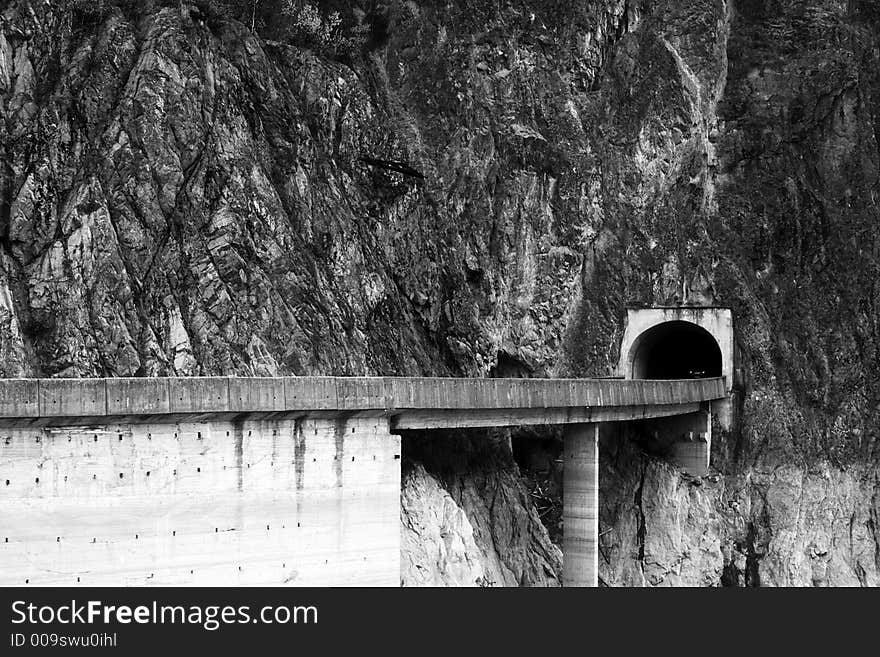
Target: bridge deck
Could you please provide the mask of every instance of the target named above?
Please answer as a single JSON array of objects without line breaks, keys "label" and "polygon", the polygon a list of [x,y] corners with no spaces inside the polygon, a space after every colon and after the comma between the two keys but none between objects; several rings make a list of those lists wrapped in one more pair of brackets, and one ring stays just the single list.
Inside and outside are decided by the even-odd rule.
[{"label": "bridge deck", "polygon": [[544,424],[620,420],[677,415],[697,411],[703,403],[726,396],[723,378],[682,380],[424,378],[420,377],[182,377],[168,378],[48,379],[0,379],[0,425],[80,425],[124,421],[172,422],[241,416],[279,418],[345,415],[389,415],[397,429]]}]

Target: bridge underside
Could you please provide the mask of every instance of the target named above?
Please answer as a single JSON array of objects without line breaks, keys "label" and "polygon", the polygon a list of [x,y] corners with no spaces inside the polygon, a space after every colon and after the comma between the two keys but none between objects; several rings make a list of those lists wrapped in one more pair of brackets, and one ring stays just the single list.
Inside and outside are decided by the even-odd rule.
[{"label": "bridge underside", "polygon": [[708,401],[644,406],[572,407],[525,409],[415,409],[403,411],[391,410],[330,411],[326,410],[303,411],[232,412],[102,415],[25,418],[0,418],[0,428],[21,428],[95,427],[110,424],[132,425],[149,423],[160,424],[211,422],[324,420],[338,418],[387,418],[395,430],[469,428],[498,427],[641,420],[682,415],[696,412],[707,406]]}]

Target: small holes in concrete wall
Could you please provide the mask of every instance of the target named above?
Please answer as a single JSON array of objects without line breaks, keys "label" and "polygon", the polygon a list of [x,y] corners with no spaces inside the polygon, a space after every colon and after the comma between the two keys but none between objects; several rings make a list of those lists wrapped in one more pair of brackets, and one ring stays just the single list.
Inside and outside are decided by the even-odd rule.
[{"label": "small holes in concrete wall", "polygon": [[[308,451],[312,451],[308,448],[304,455],[301,443],[302,439],[301,426],[297,427],[295,433],[292,429],[292,422],[290,426],[286,423],[279,423],[274,429],[270,425],[264,428],[258,425],[257,432],[258,437],[264,437],[269,433],[266,429],[271,429],[272,435],[276,437],[283,436],[283,458],[279,453],[279,467],[287,467],[289,461],[297,463],[300,468],[304,457],[307,457]],[[207,440],[207,437],[204,431],[191,431],[198,426],[184,426],[183,429],[178,428],[177,435],[182,445],[184,441],[189,441],[188,448],[192,450],[185,459],[181,460],[181,464],[186,471],[186,467],[192,467],[193,460],[201,460],[205,457],[196,456],[200,450],[196,446],[192,445],[191,441],[195,434]],[[131,485],[136,484],[138,468],[129,473],[129,478],[134,475],[135,479],[127,484],[125,489],[122,486],[122,481],[124,481],[125,471],[117,471],[117,481],[121,484],[117,487],[112,487],[112,480],[108,479],[109,473],[109,468],[101,467],[102,475],[102,482],[104,482],[100,488],[96,486],[91,489],[92,493],[97,495],[98,491],[111,495],[119,494],[112,489],[120,492],[126,489]],[[332,441],[333,429],[332,423],[327,422],[319,425],[319,429],[316,429],[316,434],[320,436],[325,437],[330,441],[331,445],[322,445],[323,448],[321,452],[322,459],[329,457],[333,457],[334,464],[339,463],[345,454],[338,454],[334,458]],[[102,559],[103,551],[114,545],[116,541],[109,535],[102,540],[102,550],[90,550],[83,548],[83,553],[89,555],[89,560],[94,559]],[[219,463],[224,470],[238,471],[238,466],[233,463],[229,454],[224,451],[214,462],[206,461],[206,467],[210,468],[213,463]],[[128,533],[128,537],[134,537],[138,546],[150,546],[154,540],[158,543],[166,543],[161,537],[161,529],[159,536],[155,536],[148,531],[148,536],[144,539],[146,543],[140,544],[139,530],[134,534]],[[237,540],[240,535],[227,526],[224,527],[224,539],[219,539],[219,525],[215,527],[215,532],[218,536],[217,542],[225,545],[230,541]],[[138,440],[142,440],[144,434],[139,431],[132,433],[124,431],[121,433],[117,433],[117,438],[123,437],[132,439],[129,443],[130,446],[138,446]],[[185,482],[189,485],[196,486],[203,485],[203,481],[200,477],[198,481],[189,479],[185,473],[180,475],[175,467],[174,472],[175,478],[180,477],[182,482],[173,482],[172,485],[176,485]],[[271,530],[271,524],[265,524],[266,533],[271,533],[278,536],[278,540],[288,540],[294,537],[288,537],[286,533],[286,525],[282,525],[282,531],[278,532],[278,525],[275,530]],[[148,495],[150,490],[156,491],[156,485],[162,487],[165,481],[167,470],[161,468],[159,478],[156,484],[150,484],[143,492]],[[175,550],[188,549],[188,541],[195,538],[185,532],[182,539],[189,537],[182,545],[176,541],[176,530],[172,530],[172,534],[174,538],[173,546]],[[167,428],[171,428],[174,433],[173,425],[164,429],[160,429],[159,441],[157,444],[157,448],[161,445],[168,445],[162,441],[167,441]],[[96,447],[90,448],[86,447],[82,442],[78,442],[79,447],[76,449],[82,449],[84,453],[89,451],[93,454],[104,454],[103,450],[96,451]],[[49,484],[55,486],[57,481],[57,477],[52,477],[49,482],[40,482],[41,490],[44,494]],[[369,454],[364,450],[362,457],[375,462],[378,460],[378,453]],[[69,536],[66,540],[66,544],[68,548],[76,544],[82,537],[77,538]],[[106,427],[110,431],[102,433],[107,440],[112,441],[112,435],[113,429],[118,427]],[[259,447],[266,449],[271,449],[273,442],[267,443],[261,438]],[[66,485],[60,488],[58,493],[62,495],[70,493],[72,489]],[[214,426],[212,425],[208,428],[214,432],[212,435],[216,435],[218,430],[226,431],[222,426]],[[151,470],[140,470],[141,474],[152,481],[152,474]],[[261,468],[265,468],[265,461],[260,462],[260,468],[257,468],[257,461],[253,464],[248,463],[247,466],[253,465],[256,473],[257,469],[262,472]],[[296,453],[296,458],[291,458],[294,456],[293,452],[294,444],[287,445],[288,439],[292,444],[294,436],[297,440]],[[78,470],[75,474],[74,479],[70,480],[68,476],[67,480],[74,482],[78,481],[77,477],[81,477],[86,473]],[[112,451],[106,454],[110,460],[103,465],[113,466]],[[11,480],[0,478],[0,488],[7,481],[6,485],[11,487]],[[346,449],[346,451],[352,463],[356,463],[356,453],[354,456]],[[294,520],[295,525],[291,524],[291,528],[302,528],[302,522]],[[17,546],[17,542],[7,540],[6,550],[10,550],[9,545]],[[322,460],[322,468],[332,468],[332,465]],[[142,582],[145,576],[150,574],[142,571],[138,573]],[[60,536],[56,536],[56,549],[60,549]],[[313,463],[315,467],[317,463],[317,454],[313,454]],[[43,585],[43,577],[38,577],[37,585]],[[243,565],[242,563],[241,580],[244,581],[245,577],[243,571]],[[227,482],[225,471],[221,481],[225,483]],[[203,571],[200,579],[210,574]],[[78,441],[80,437],[85,438],[88,434],[86,428],[85,436],[78,435]],[[59,437],[63,441],[63,433],[62,436],[56,436],[54,440],[58,441]],[[93,537],[93,547],[96,547],[96,537]],[[395,455],[392,451],[392,456],[396,458],[401,458],[401,455]],[[140,463],[147,462],[151,462],[152,459],[145,459]],[[241,435],[241,431],[236,428],[236,435]],[[294,563],[292,568],[299,568],[299,564]],[[304,537],[304,534],[297,532],[296,536]],[[270,537],[264,536],[261,540],[270,540]],[[357,428],[355,428],[354,435],[359,436]],[[201,467],[197,465],[197,472],[201,473]],[[21,486],[22,480],[17,479],[18,483],[17,486]],[[232,432],[231,426],[227,433],[231,436]],[[104,446],[111,446],[113,442],[108,442]],[[96,469],[93,473],[93,479],[96,479]],[[352,554],[353,559],[356,563],[356,554]],[[137,549],[137,546],[129,546],[130,549]],[[306,473],[313,471],[306,467]],[[149,452],[153,450],[152,445],[148,448]],[[93,434],[93,440],[97,438],[97,434]],[[70,452],[70,448],[66,448],[65,453]],[[128,541],[122,536],[123,543]],[[253,431],[247,432],[253,437]],[[290,468],[290,473],[293,474],[293,468]],[[173,461],[167,464],[173,466]],[[249,456],[246,449],[245,456]],[[239,527],[240,532],[244,527]],[[5,438],[1,434],[0,439]],[[290,482],[291,488],[294,482]],[[286,563],[282,567],[286,569]],[[186,434],[181,437],[181,433]],[[35,434],[30,434],[33,438]],[[192,459],[193,455],[197,458]],[[323,469],[319,471],[324,473]],[[21,436],[15,435],[16,438]],[[90,582],[89,585],[95,584]],[[151,437],[150,433],[147,437]],[[139,452],[141,448],[137,448]],[[233,533],[225,533],[231,531]],[[305,442],[308,443],[308,438]],[[383,458],[386,456],[382,454]],[[165,529],[167,532],[167,525]],[[28,432],[23,435],[27,435]],[[60,473],[64,477],[63,473]],[[33,494],[37,494],[35,491]],[[179,574],[179,570],[176,572]],[[17,580],[20,582],[23,580]],[[228,423],[226,426],[229,427]]]}]

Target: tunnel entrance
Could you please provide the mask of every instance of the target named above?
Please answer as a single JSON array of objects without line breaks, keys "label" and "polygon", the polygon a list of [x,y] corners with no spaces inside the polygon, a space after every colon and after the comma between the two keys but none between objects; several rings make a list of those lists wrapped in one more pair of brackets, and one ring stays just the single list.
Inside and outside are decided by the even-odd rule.
[{"label": "tunnel entrance", "polygon": [[722,354],[718,343],[713,335],[698,325],[685,321],[667,321],[650,328],[639,336],[632,350],[632,379],[683,379],[717,377],[722,376]]},{"label": "tunnel entrance", "polygon": [[732,309],[719,306],[672,306],[648,307],[627,307],[626,323],[620,346],[618,365],[618,375],[626,379],[642,379],[722,377],[729,397],[711,402],[712,416],[721,428],[730,430],[733,425],[732,402],[734,375],[734,335]]}]

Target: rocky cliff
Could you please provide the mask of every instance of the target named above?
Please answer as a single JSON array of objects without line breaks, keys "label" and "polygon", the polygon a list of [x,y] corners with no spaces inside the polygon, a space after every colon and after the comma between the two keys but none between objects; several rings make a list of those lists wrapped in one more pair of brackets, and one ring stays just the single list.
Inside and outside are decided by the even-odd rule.
[{"label": "rocky cliff", "polygon": [[[310,374],[603,375],[614,369],[627,304],[711,303],[734,308],[741,381],[735,430],[714,438],[711,477],[688,480],[619,435],[602,439],[601,580],[608,585],[877,585],[880,581],[878,430],[880,426],[880,176],[880,11],[873,0],[698,0],[565,2],[561,0],[300,2],[4,0],[0,16],[0,376],[152,376],[168,374]],[[427,451],[416,436],[407,439],[403,521],[407,584],[555,584],[561,563],[504,440],[449,436],[446,453]]]}]

